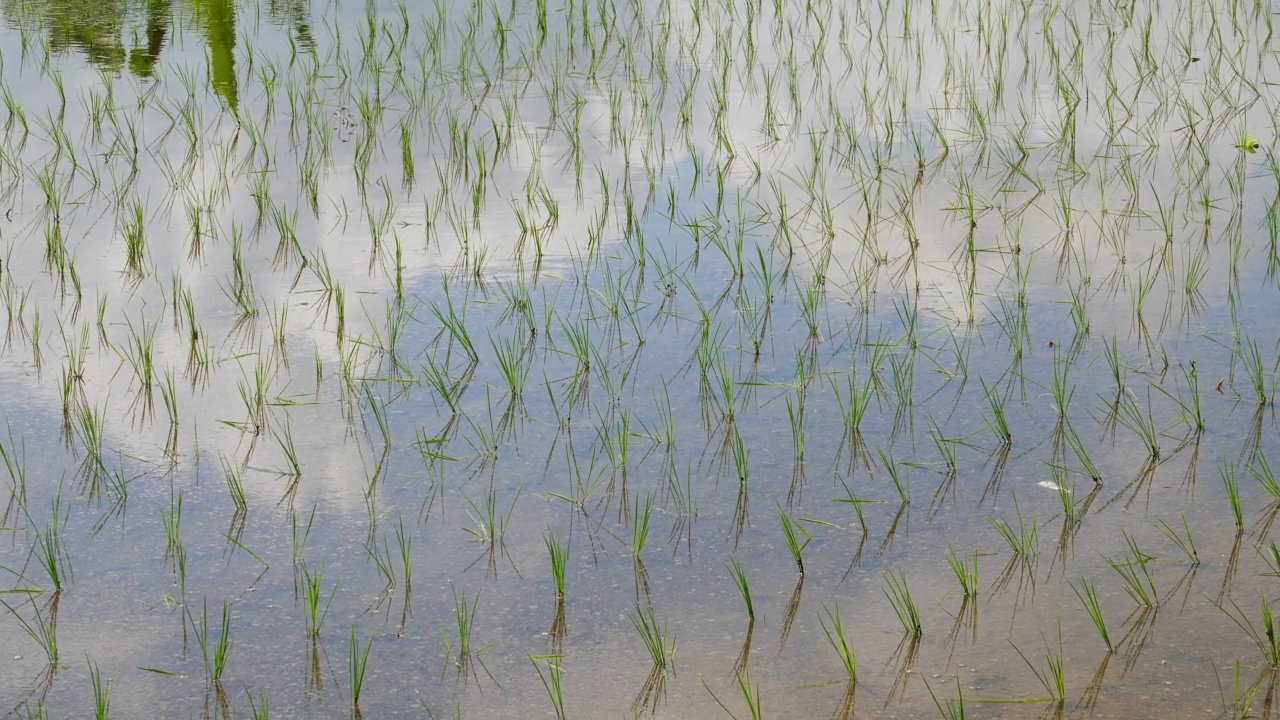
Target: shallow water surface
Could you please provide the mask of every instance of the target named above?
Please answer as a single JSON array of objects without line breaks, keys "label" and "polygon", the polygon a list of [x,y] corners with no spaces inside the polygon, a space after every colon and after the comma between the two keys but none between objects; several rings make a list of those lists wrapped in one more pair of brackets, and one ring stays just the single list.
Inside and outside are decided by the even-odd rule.
[{"label": "shallow water surface", "polygon": [[1024,716],[1168,717],[1270,714],[1280,656],[1270,625],[1280,559],[1272,534],[1280,493],[1268,458],[1276,457],[1278,184],[1273,3],[759,2],[322,3],[149,0],[84,3],[27,0],[0,3],[0,293],[5,307],[0,363],[0,602],[0,707],[10,715],[487,717]]}]

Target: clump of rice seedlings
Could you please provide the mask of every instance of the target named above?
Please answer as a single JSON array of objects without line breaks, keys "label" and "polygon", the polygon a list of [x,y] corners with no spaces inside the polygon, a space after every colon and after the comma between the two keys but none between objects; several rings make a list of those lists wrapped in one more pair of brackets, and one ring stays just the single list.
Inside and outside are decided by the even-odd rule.
[{"label": "clump of rice seedlings", "polygon": [[1067,443],[1080,464],[1084,474],[1098,485],[1102,484],[1101,474],[1092,459],[1083,441],[1074,428],[1068,425],[1064,434]]},{"label": "clump of rice seedlings", "polygon": [[638,559],[640,556],[648,537],[653,501],[651,494],[647,494],[643,502],[637,497],[634,506],[632,522],[632,540],[631,547],[633,557]]},{"label": "clump of rice seedlings", "polygon": [[[563,668],[559,661],[563,659],[563,655],[533,655],[525,654],[534,667],[552,704],[557,720],[565,720],[566,716],[563,692]],[[546,674],[539,664],[540,660],[546,663]]]},{"label": "clump of rice seedlings", "polygon": [[509,397],[511,401],[515,402],[523,395],[524,389],[531,366],[525,344],[515,338],[494,340],[490,335],[490,343],[502,377],[509,392]]},{"label": "clump of rice seedlings", "polygon": [[1056,654],[1047,642],[1047,638],[1043,638],[1045,649],[1046,666],[1044,670],[1038,669],[1016,644],[1010,643],[1048,693],[1050,701],[1060,704],[1065,701],[1065,679],[1061,627],[1059,622],[1058,635],[1058,648]]},{"label": "clump of rice seedlings", "polygon": [[828,642],[836,652],[846,673],[849,682],[854,684],[857,680],[856,655],[853,647],[846,638],[841,619],[838,604],[832,610],[823,605],[824,617],[819,617],[821,627]]},{"label": "clump of rice seedlings", "polygon": [[1220,477],[1223,484],[1236,526],[1238,531],[1243,530],[1243,516],[1238,482],[1234,465],[1224,457],[1219,468]]},{"label": "clump of rice seedlings", "polygon": [[396,585],[396,570],[393,565],[392,558],[392,553],[387,543],[387,538],[383,538],[383,544],[380,551],[376,539],[371,538],[365,545],[365,554],[374,564],[384,581],[383,590],[378,595],[378,601],[384,600]]},{"label": "clump of rice seedlings", "polygon": [[1103,557],[1109,566],[1121,577],[1125,591],[1135,603],[1142,607],[1148,608],[1157,606],[1159,598],[1153,571],[1149,565],[1155,558],[1141,551],[1132,535],[1125,532],[1124,535],[1128,548],[1119,560]]},{"label": "clump of rice seedlings", "polygon": [[85,457],[81,464],[81,472],[93,482],[108,474],[103,454],[104,435],[106,420],[106,406],[99,407],[81,405],[78,412],[76,428]]},{"label": "clump of rice seedlings", "polygon": [[1157,521],[1152,524],[1181,551],[1192,566],[1197,566],[1201,562],[1184,512],[1182,516],[1182,532],[1178,533],[1166,522],[1162,520]]},{"label": "clump of rice seedlings", "polygon": [[1105,361],[1115,384],[1117,398],[1127,386],[1128,367],[1119,358],[1119,344],[1114,334],[1110,341],[1103,337],[1103,350],[1101,354]]},{"label": "clump of rice seedlings", "polygon": [[226,665],[231,644],[230,639],[230,630],[231,620],[229,606],[225,600],[222,605],[221,625],[217,636],[211,638],[206,601],[202,601],[202,612],[199,618],[192,616],[189,610],[187,614],[201,654],[207,684],[220,684]]},{"label": "clump of rice seedlings", "polygon": [[1149,454],[1150,458],[1159,459],[1161,452],[1159,440],[1160,434],[1156,427],[1151,407],[1150,392],[1148,392],[1145,411],[1139,405],[1132,393],[1125,393],[1119,403],[1117,419],[1138,436]]},{"label": "clump of rice seedlings", "polygon": [[475,526],[474,528],[462,528],[482,542],[494,546],[499,546],[503,544],[508,524],[522,490],[518,488],[506,515],[499,514],[497,503],[497,491],[494,485],[490,484],[486,494],[483,506],[479,506],[468,498],[468,503],[471,509],[467,511]]},{"label": "clump of rice seedlings", "polygon": [[735,585],[744,601],[747,611],[750,620],[754,622],[755,618],[754,607],[747,577],[744,569],[739,559],[735,557],[731,559],[731,563],[728,568]]},{"label": "clump of rice seedlings", "polygon": [[475,629],[477,605],[481,594],[479,590],[468,605],[466,592],[459,594],[456,588],[452,588],[454,604],[455,625],[457,633],[457,642],[456,651],[442,625],[439,630],[445,643],[448,656],[460,673],[465,674],[469,671],[473,659],[493,646],[473,648],[473,636]]},{"label": "clump of rice seedlings", "polygon": [[[752,682],[746,666],[741,666],[734,669],[734,674],[739,691],[742,695],[747,706],[747,715],[753,720],[758,720],[762,717],[763,711],[760,691],[758,685]],[[739,716],[728,708],[703,680],[702,683],[715,702],[731,717],[737,718]]]},{"label": "clump of rice seedlings", "polygon": [[669,634],[665,625],[660,624],[657,620],[652,606],[643,606],[637,605],[634,610],[629,616],[632,625],[640,636],[655,669],[662,671],[668,670],[674,661],[676,646],[674,636]]},{"label": "clump of rice seedlings", "polygon": [[887,587],[881,590],[889,601],[904,630],[910,638],[919,638],[922,634],[921,620],[918,609],[909,589],[904,572],[900,569],[895,572],[891,570],[881,572]]},{"label": "clump of rice seedlings", "polygon": [[1276,622],[1264,592],[1261,599],[1261,629],[1255,626],[1245,613],[1234,600],[1230,600],[1231,610],[1221,604],[1217,607],[1242,629],[1262,654],[1271,669],[1280,668],[1280,638],[1277,634]]},{"label": "clump of rice seedlings", "polygon": [[996,389],[988,387],[985,382],[980,378],[984,394],[992,414],[992,419],[986,422],[988,427],[1002,444],[1011,444],[1012,436],[1008,424],[1002,397]]},{"label": "clump of rice seedlings", "polygon": [[1069,583],[1073,591],[1084,607],[1109,652],[1114,650],[1097,595],[1096,587],[1086,579],[1081,579],[1079,588],[1074,584]]},{"label": "clump of rice seedlings", "polygon": [[957,583],[952,589],[959,587],[966,598],[976,596],[978,584],[978,553],[974,552],[968,562],[959,558],[956,554],[953,546],[947,541],[948,553],[945,557],[947,564],[957,579]]},{"label": "clump of rice seedlings", "polygon": [[126,269],[129,274],[139,278],[146,274],[144,265],[146,248],[145,224],[145,212],[140,200],[134,199],[129,208],[128,213],[123,216],[120,226],[120,233],[125,242],[126,250]]},{"label": "clump of rice seedlings", "polygon": [[746,486],[749,478],[749,454],[741,435],[735,427],[732,431],[731,448],[731,452],[736,474],[742,486]]},{"label": "clump of rice seedlings", "polygon": [[314,523],[317,505],[313,505],[305,526],[299,531],[298,515],[296,509],[290,508],[290,523],[292,547],[292,561],[295,566],[302,562],[302,555]]},{"label": "clump of rice seedlings", "polygon": [[864,536],[867,534],[867,528],[863,506],[864,504],[882,502],[882,501],[868,499],[857,496],[843,479],[841,481],[847,496],[843,498],[833,498],[832,502],[837,502],[852,505],[861,531]]},{"label": "clump of rice seedlings", "polygon": [[[803,551],[812,540],[812,535],[787,514],[780,504],[777,511],[785,541],[789,552],[799,571],[800,575],[804,575],[805,571],[802,555]],[[799,539],[803,535],[803,542]]]},{"label": "clump of rice seedlings", "polygon": [[166,540],[166,552],[173,552],[181,543],[181,523],[183,494],[180,490],[175,496],[171,492],[169,507],[161,509],[161,518]]},{"label": "clump of rice seedlings", "polygon": [[959,676],[956,680],[957,698],[954,702],[949,698],[944,700],[937,697],[928,681],[924,681],[927,689],[941,717],[945,720],[963,720],[967,717]]},{"label": "clump of rice seedlings", "polygon": [[831,382],[833,392],[836,398],[846,437],[852,438],[860,436],[860,429],[872,396],[873,386],[869,378],[860,389],[856,387],[854,375],[850,375],[847,379],[847,396],[841,392],[834,379]]},{"label": "clump of rice seedlings", "polygon": [[1242,720],[1251,716],[1251,710],[1264,685],[1272,673],[1268,672],[1264,673],[1251,682],[1245,680],[1244,672],[1250,668],[1238,662],[1232,666],[1233,680],[1231,697],[1229,701],[1215,663],[1213,669],[1224,709],[1231,718],[1238,718]]},{"label": "clump of rice seedlings", "polygon": [[247,687],[245,691],[248,700],[253,720],[269,720],[268,696],[264,689],[256,699]]},{"label": "clump of rice seedlings", "polygon": [[1016,527],[1004,518],[988,517],[988,522],[1006,542],[1015,555],[1026,557],[1034,556],[1038,551],[1038,520],[1033,516],[1029,524],[1024,520],[1015,495],[1014,500],[1015,513],[1017,521]]},{"label": "clump of rice seedlings", "polygon": [[1268,404],[1272,396],[1273,384],[1270,388],[1266,381],[1266,369],[1256,341],[1252,338],[1246,338],[1239,344],[1239,358],[1248,380],[1259,405],[1263,406]]},{"label": "clump of rice seedlings", "polygon": [[220,458],[223,471],[224,481],[237,514],[244,513],[247,509],[247,500],[243,482],[239,471],[232,462],[225,458]]},{"label": "clump of rice seedlings", "polygon": [[763,717],[763,708],[761,695],[759,687],[750,680],[748,670],[744,667],[734,674],[741,693],[747,705],[748,715],[753,720],[758,720]]},{"label": "clump of rice seedlings", "polygon": [[44,612],[35,602],[33,598],[30,602],[35,619],[29,620],[23,617],[16,608],[0,599],[0,603],[14,617],[25,634],[33,640],[44,653],[49,667],[57,668],[60,652],[57,630],[57,617],[60,593],[55,592]]},{"label": "clump of rice seedlings", "polygon": [[1071,361],[1069,357],[1063,359],[1059,349],[1055,347],[1053,365],[1053,377],[1051,389],[1057,413],[1060,418],[1065,418],[1075,390],[1074,385],[1070,385],[1068,379]]},{"label": "clump of rice seedlings", "polygon": [[277,440],[288,464],[288,468],[283,470],[281,474],[287,477],[295,478],[301,478],[302,474],[299,457],[293,436],[290,422],[286,419],[275,434]]},{"label": "clump of rice seedlings", "polygon": [[301,565],[301,584],[304,618],[308,635],[312,637],[318,637],[329,608],[338,588],[339,583],[335,582],[327,597],[323,594],[323,579],[325,566],[320,564],[311,569]]},{"label": "clump of rice seedlings", "polygon": [[412,591],[412,536],[405,530],[402,514],[394,530],[396,539],[402,580],[407,605],[409,596]]},{"label": "clump of rice seedlings", "polygon": [[1205,424],[1200,394],[1199,381],[1195,360],[1191,360],[1189,367],[1181,368],[1191,397],[1189,403],[1179,402],[1193,427],[1196,432],[1202,432],[1205,428]]},{"label": "clump of rice seedlings", "polygon": [[945,438],[936,423],[931,417],[928,432],[931,440],[941,456],[943,465],[948,476],[954,477],[958,470],[957,459],[956,440]]},{"label": "clump of rice seedlings", "polygon": [[881,463],[893,484],[902,504],[906,505],[910,503],[910,488],[906,472],[901,468],[901,464],[896,462],[891,456],[878,447],[877,452]]},{"label": "clump of rice seedlings", "polygon": [[568,546],[562,543],[559,531],[553,535],[549,531],[543,534],[544,543],[548,551],[552,575],[556,591],[556,598],[565,598],[565,574],[568,557]]},{"label": "clump of rice seedlings", "polygon": [[108,679],[105,683],[101,676],[98,665],[89,659],[88,664],[94,699],[94,715],[97,720],[108,720],[113,682]]},{"label": "clump of rice seedlings", "polygon": [[349,641],[348,664],[350,683],[351,701],[352,707],[358,710],[363,689],[368,660],[373,642],[372,635],[361,650],[354,628],[352,628]]},{"label": "clump of rice seedlings", "polygon": [[1280,483],[1270,468],[1265,454],[1258,452],[1255,464],[1248,469],[1250,473],[1268,498],[1270,502],[1280,504]]}]

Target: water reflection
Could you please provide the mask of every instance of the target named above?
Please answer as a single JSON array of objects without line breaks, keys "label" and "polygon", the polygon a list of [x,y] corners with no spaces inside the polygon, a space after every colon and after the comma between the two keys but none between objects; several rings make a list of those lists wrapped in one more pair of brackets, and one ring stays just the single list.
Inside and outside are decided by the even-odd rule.
[{"label": "water reflection", "polygon": [[[233,0],[184,0],[176,4],[171,0],[103,0],[97,3],[78,0],[4,0],[0,3],[5,21],[23,31],[44,31],[52,54],[78,52],[97,68],[111,74],[129,73],[143,80],[152,79],[178,19],[187,19],[205,39],[210,81],[214,90],[232,110],[238,107],[238,84],[235,59],[237,11]],[[309,3],[304,0],[284,0],[270,3],[266,8],[268,20],[288,31],[293,46],[309,53],[314,47],[309,21]]]}]

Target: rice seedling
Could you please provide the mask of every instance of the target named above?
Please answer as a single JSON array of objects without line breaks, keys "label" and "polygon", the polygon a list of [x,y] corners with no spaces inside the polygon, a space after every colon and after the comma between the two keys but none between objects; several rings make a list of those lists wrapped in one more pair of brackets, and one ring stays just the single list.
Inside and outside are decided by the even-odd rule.
[{"label": "rice seedling", "polygon": [[97,720],[106,720],[109,716],[113,682],[109,679],[103,682],[98,665],[91,660],[88,660],[90,678],[94,699],[94,715]]},{"label": "rice seedling", "polygon": [[475,629],[476,615],[480,592],[477,592],[468,606],[466,592],[459,594],[455,588],[451,588],[453,593],[455,626],[457,633],[457,645],[455,649],[444,629],[443,624],[440,628],[440,633],[445,643],[448,656],[460,673],[465,675],[470,669],[472,660],[494,645],[473,648],[473,634]]},{"label": "rice seedling", "polygon": [[1066,693],[1064,663],[1064,656],[1062,643],[1061,626],[1059,622],[1058,645],[1056,654],[1049,644],[1047,639],[1042,637],[1044,642],[1046,667],[1042,670],[1036,667],[1026,655],[1017,646],[1010,643],[1019,656],[1032,671],[1037,680],[1045,689],[1049,696],[1050,701],[1060,704],[1065,702]]},{"label": "rice seedling", "polygon": [[497,488],[491,484],[486,492],[483,506],[479,506],[469,499],[468,503],[470,507],[468,514],[474,523],[474,528],[463,528],[463,530],[471,534],[483,543],[496,546],[503,544],[508,525],[522,490],[517,490],[505,515],[499,513],[497,502]]},{"label": "rice seedling", "polygon": [[1132,536],[1125,531],[1124,535],[1128,549],[1118,560],[1107,557],[1103,558],[1122,580],[1125,592],[1138,605],[1145,608],[1156,607],[1159,601],[1159,594],[1156,588],[1154,573],[1150,565],[1155,558],[1141,551]]},{"label": "rice seedling", "polygon": [[29,601],[34,618],[30,620],[23,617],[16,608],[1,600],[0,602],[16,621],[23,632],[35,642],[43,652],[50,668],[55,668],[59,662],[60,650],[57,628],[58,605],[60,593],[55,593],[43,612],[34,600]]},{"label": "rice seedling", "polygon": [[631,519],[632,533],[631,549],[633,558],[639,558],[647,540],[653,503],[652,495],[646,495],[642,503],[637,496],[633,508],[633,515]]},{"label": "rice seedling", "polygon": [[1225,614],[1243,631],[1261,652],[1264,659],[1271,668],[1280,668],[1280,641],[1276,634],[1276,623],[1268,601],[1263,593],[1261,601],[1261,628],[1256,627],[1244,611],[1231,599],[1229,608],[1223,605],[1217,606]]},{"label": "rice seedling", "polygon": [[323,590],[323,583],[325,566],[321,564],[309,569],[305,566],[300,566],[301,576],[302,599],[305,623],[308,635],[312,637],[318,637],[322,626],[338,588],[338,582],[334,583],[326,599]]},{"label": "rice seedling", "polygon": [[1084,607],[1108,651],[1113,651],[1114,647],[1110,638],[1094,584],[1085,579],[1081,579],[1079,587],[1074,584],[1070,584],[1071,588]]},{"label": "rice seedling", "polygon": [[735,557],[731,559],[731,563],[728,568],[735,585],[743,599],[748,614],[749,620],[754,621],[755,617],[754,607],[746,573],[740,561]]},{"label": "rice seedling", "polygon": [[965,598],[977,595],[978,577],[978,553],[974,552],[967,563],[956,555],[954,548],[947,542],[948,553],[945,557],[948,566],[956,577],[957,583],[952,589],[959,586]]},{"label": "rice seedling", "polygon": [[247,499],[243,482],[240,472],[226,457],[220,458],[223,472],[223,478],[230,498],[237,513],[244,513],[247,509]]},{"label": "rice seedling", "polygon": [[1003,518],[988,517],[988,522],[1006,543],[1015,555],[1029,557],[1038,553],[1038,520],[1032,515],[1029,525],[1023,517],[1015,495],[1014,500],[1015,514],[1017,522],[1016,526]]},{"label": "rice seedling", "polygon": [[1190,528],[1184,513],[1182,518],[1182,533],[1178,532],[1166,522],[1162,520],[1151,523],[1182,552],[1188,562],[1193,566],[1199,565],[1200,560]]},{"label": "rice seedling", "polygon": [[1101,473],[1094,463],[1083,441],[1073,427],[1067,426],[1064,435],[1069,446],[1080,465],[1085,475],[1100,486],[1102,482]]},{"label": "rice seedling", "polygon": [[1012,436],[1008,423],[1002,398],[998,392],[986,385],[985,380],[980,379],[985,397],[991,412],[992,418],[988,423],[988,427],[1002,444],[1007,444],[1011,442]]},{"label": "rice seedling", "polygon": [[[562,655],[526,655],[538,674],[540,680],[552,704],[553,709],[558,720],[564,720],[566,717],[563,688],[563,668],[559,661],[563,659]],[[545,674],[539,661],[545,662],[546,667]]]},{"label": "rice seedling", "polygon": [[269,720],[269,713],[268,698],[265,690],[261,692],[257,698],[246,688],[246,695],[249,703],[251,714],[254,720]]},{"label": "rice seedling", "polygon": [[187,609],[187,616],[197,643],[204,668],[206,684],[219,685],[225,669],[231,644],[230,639],[231,618],[229,604],[225,600],[222,605],[221,622],[217,636],[211,636],[207,608],[207,599],[202,604],[201,615],[197,618]]},{"label": "rice seedling", "polygon": [[1069,382],[1070,360],[1062,358],[1058,348],[1055,348],[1053,364],[1053,376],[1051,388],[1057,413],[1060,418],[1065,418],[1075,389]]},{"label": "rice seedling", "polygon": [[880,573],[887,586],[881,590],[889,602],[894,612],[908,637],[917,638],[922,636],[922,630],[919,612],[908,586],[904,572],[900,569],[895,572],[891,570]]},{"label": "rice seedling", "polygon": [[877,447],[877,454],[898,495],[902,505],[910,504],[910,489],[905,470],[890,456],[881,449]]},{"label": "rice seedling", "polygon": [[676,650],[675,638],[668,631],[665,625],[660,624],[657,620],[652,606],[641,607],[638,604],[628,616],[632,625],[640,636],[654,668],[666,672],[674,661]]},{"label": "rice seedling", "polygon": [[1245,338],[1239,345],[1239,359],[1251,389],[1259,405],[1267,405],[1273,395],[1274,379],[1270,386],[1267,382],[1265,366],[1255,338]]},{"label": "rice seedling", "polygon": [[166,541],[166,552],[171,552],[181,545],[181,525],[183,494],[180,490],[175,496],[171,492],[169,507],[161,509],[161,519]]},{"label": "rice seedling", "polygon": [[828,642],[836,652],[846,673],[849,683],[857,683],[856,657],[854,649],[845,636],[843,625],[840,616],[838,603],[833,610],[823,606],[825,620],[820,616],[820,624]]},{"label": "rice seedling", "polygon": [[790,555],[797,566],[799,573],[803,576],[805,572],[802,554],[804,550],[812,540],[810,533],[789,516],[779,504],[777,511],[785,541]]},{"label": "rice seedling", "polygon": [[369,655],[373,644],[373,637],[369,638],[361,650],[354,628],[352,628],[348,648],[348,667],[350,682],[350,695],[352,708],[358,709],[363,690]]},{"label": "rice seedling", "polygon": [[1142,443],[1151,458],[1160,459],[1161,449],[1159,440],[1160,434],[1156,427],[1151,408],[1150,392],[1148,390],[1147,401],[1145,411],[1138,403],[1132,393],[1125,393],[1119,404],[1119,414],[1117,419],[1134,433]]},{"label": "rice seedling", "polygon": [[964,720],[967,716],[962,691],[958,676],[956,681],[957,691],[957,699],[953,701],[949,699],[941,700],[937,696],[933,691],[932,686],[925,682],[926,687],[941,717],[945,720]]},{"label": "rice seedling", "polygon": [[562,542],[559,532],[552,535],[550,531],[543,534],[544,543],[548,551],[552,575],[556,591],[556,598],[565,598],[565,581],[568,556],[568,546]]},{"label": "rice seedling", "polygon": [[1224,457],[1219,468],[1220,476],[1237,530],[1243,530],[1243,515],[1238,481],[1236,477],[1235,466]]}]

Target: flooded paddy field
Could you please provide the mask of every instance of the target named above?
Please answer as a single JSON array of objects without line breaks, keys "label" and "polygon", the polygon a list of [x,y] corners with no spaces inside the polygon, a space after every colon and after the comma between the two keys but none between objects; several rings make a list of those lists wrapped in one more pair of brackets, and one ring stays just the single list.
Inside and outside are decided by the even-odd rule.
[{"label": "flooded paddy field", "polygon": [[1272,713],[1280,664],[1273,609],[1280,601],[1280,444],[1276,426],[1280,230],[1274,5],[1266,2],[871,2],[750,0],[421,3],[192,0],[5,0],[0,22],[0,712],[17,717],[856,717],[1257,717]]}]

